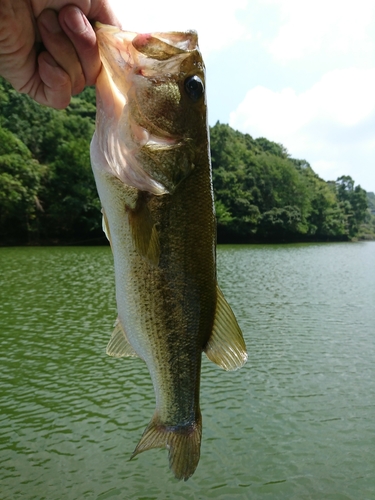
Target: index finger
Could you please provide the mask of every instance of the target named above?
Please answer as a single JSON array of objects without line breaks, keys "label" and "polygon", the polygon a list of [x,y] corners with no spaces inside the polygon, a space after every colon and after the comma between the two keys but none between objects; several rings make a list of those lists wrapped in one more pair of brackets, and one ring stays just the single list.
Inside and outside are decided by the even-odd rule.
[{"label": "index finger", "polygon": [[81,10],[74,6],[70,5],[62,9],[59,14],[59,21],[62,28],[72,44],[79,60],[84,76],[86,85],[91,85],[95,84],[98,75],[100,71],[101,65],[95,32],[88,20]]},{"label": "index finger", "polygon": [[60,67],[69,75],[71,84],[71,91],[72,95],[76,94],[82,91],[86,82],[79,58],[73,45],[69,38],[61,28],[56,12],[50,9],[47,9],[42,12],[37,20],[39,31],[43,42],[46,49]]}]

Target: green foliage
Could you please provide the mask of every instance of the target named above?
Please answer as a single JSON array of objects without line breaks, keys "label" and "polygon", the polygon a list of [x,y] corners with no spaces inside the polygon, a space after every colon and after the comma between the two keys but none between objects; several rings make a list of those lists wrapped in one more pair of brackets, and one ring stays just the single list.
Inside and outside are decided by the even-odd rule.
[{"label": "green foliage", "polygon": [[337,196],[341,204],[342,209],[345,215],[347,231],[350,237],[355,237],[358,233],[360,225],[366,218],[368,207],[368,202],[365,189],[364,191],[359,185],[354,187],[355,184],[353,179],[349,176],[342,176],[336,180],[336,186]]},{"label": "green foliage", "polygon": [[[292,159],[283,146],[263,138],[254,139],[250,136],[231,129],[228,125],[217,123],[211,130],[211,144],[215,203],[217,214],[219,241],[286,241],[347,239],[355,236],[366,214],[363,201],[364,191],[359,187],[354,187],[354,181],[348,185],[338,180],[337,184],[325,182],[316,175],[306,160]],[[350,185],[354,191],[350,199],[346,195]]]},{"label": "green foliage", "polygon": [[36,222],[37,210],[41,208],[38,195],[45,170],[37,161],[33,159],[30,151],[12,132],[0,127],[0,238],[17,239],[28,242],[38,230],[38,226]]},{"label": "green foliage", "polygon": [[6,100],[1,104],[2,126],[15,134],[27,147],[31,152],[35,159],[40,160],[41,150],[41,145],[45,133],[49,126],[50,121],[58,112],[52,109],[38,105],[36,102],[8,87]]},{"label": "green foliage", "polygon": [[367,212],[364,221],[360,224],[357,237],[364,240],[375,240],[375,194],[372,192],[367,192],[366,194],[368,206]]},{"label": "green foliage", "polygon": [[89,146],[95,126],[95,90],[89,87],[79,96],[72,99],[71,105],[65,111],[57,111],[37,104],[26,96],[14,91],[6,81],[0,79],[0,123],[3,127],[0,131],[0,242],[71,241],[82,241],[102,235],[101,226],[100,206],[90,165]]},{"label": "green foliage", "polygon": [[[13,242],[80,242],[102,237],[100,208],[90,164],[89,145],[95,126],[95,89],[90,87],[74,98],[66,110],[58,111],[40,106],[26,96],[15,92],[8,83],[0,78],[0,243]],[[265,138],[254,139],[218,122],[210,131],[214,189],[219,241],[296,241],[345,239],[375,237],[375,193],[367,193],[348,176],[341,177],[335,182],[325,182],[316,175],[307,161],[291,158],[284,147]]]},{"label": "green foliage", "polygon": [[375,214],[375,193],[371,192],[367,192],[367,199],[370,211]]},{"label": "green foliage", "polygon": [[298,169],[303,177],[306,184],[306,197],[309,201],[309,209],[307,219],[309,228],[308,234],[319,239],[333,239],[345,237],[345,218],[336,195],[335,187],[324,181],[313,171],[308,163],[303,161],[302,165],[297,162],[296,165]]},{"label": "green foliage", "polygon": [[48,177],[44,189],[43,198],[45,205],[45,212],[43,218],[43,226],[46,237],[58,239],[88,239],[93,231],[96,235],[100,234],[101,227],[100,206],[90,165],[88,142],[83,138],[69,141],[65,141],[57,145],[55,159],[49,164]]}]

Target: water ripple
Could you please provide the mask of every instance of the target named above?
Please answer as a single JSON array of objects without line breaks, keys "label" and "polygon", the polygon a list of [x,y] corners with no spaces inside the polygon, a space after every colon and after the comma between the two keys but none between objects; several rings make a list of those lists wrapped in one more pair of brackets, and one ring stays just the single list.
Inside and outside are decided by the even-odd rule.
[{"label": "water ripple", "polygon": [[204,358],[202,369],[202,397],[203,431],[202,458],[196,473],[187,483],[178,483],[167,470],[166,450],[152,450],[129,461],[130,455],[154,411],[154,395],[147,367],[139,360],[114,360],[104,354],[116,313],[111,257],[109,248],[44,248],[0,249],[0,426],[0,500],[35,499],[59,500],[144,498],[167,499],[314,499],[369,499],[375,497],[375,441],[373,427],[375,416],[375,340],[373,329],[375,322],[375,243],[358,244],[220,247],[218,252],[220,285],[237,315],[244,332],[249,352],[248,364],[238,372],[224,372]]}]

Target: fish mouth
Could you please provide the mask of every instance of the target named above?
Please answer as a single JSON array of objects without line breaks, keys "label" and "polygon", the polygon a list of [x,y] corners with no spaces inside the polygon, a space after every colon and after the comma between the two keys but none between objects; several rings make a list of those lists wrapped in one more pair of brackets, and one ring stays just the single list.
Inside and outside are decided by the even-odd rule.
[{"label": "fish mouth", "polygon": [[146,172],[136,158],[138,150],[146,146],[149,150],[172,149],[179,148],[183,142],[180,138],[148,121],[146,116],[142,115],[142,123],[138,123],[129,109],[129,96],[134,96],[135,80],[140,77],[156,81],[162,75],[178,75],[182,63],[192,51],[198,49],[198,39],[196,31],[178,32],[162,32],[142,34],[121,30],[116,27],[96,23],[94,27],[96,32],[100,55],[106,79],[105,84],[99,84],[100,76],[97,83],[98,110],[97,117],[97,135],[106,159],[114,175],[130,186],[159,195],[170,192],[162,183],[155,180]]},{"label": "fish mouth", "polygon": [[[198,39],[197,32],[193,30],[182,32],[160,32],[141,34],[129,31],[124,31],[114,26],[106,25],[96,22],[94,26],[101,52],[105,55],[106,51],[115,48],[121,53],[121,59],[132,65],[129,48],[130,43],[137,52],[146,56],[146,57],[155,59],[159,61],[163,60],[167,60],[179,54],[185,54],[198,48]],[[123,48],[127,48],[124,53]]]},{"label": "fish mouth", "polygon": [[178,74],[182,62],[190,53],[198,48],[198,37],[196,31],[176,32],[162,32],[142,34],[121,30],[116,27],[96,23],[94,27],[96,32],[100,55],[103,64],[115,83],[121,91],[124,86],[124,71],[148,77],[158,76],[161,72],[165,74]]}]

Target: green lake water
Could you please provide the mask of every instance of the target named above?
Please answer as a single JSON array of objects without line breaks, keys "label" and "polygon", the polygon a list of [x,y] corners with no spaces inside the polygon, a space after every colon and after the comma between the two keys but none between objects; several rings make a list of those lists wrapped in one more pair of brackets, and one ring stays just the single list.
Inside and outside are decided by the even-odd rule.
[{"label": "green lake water", "polygon": [[168,470],[167,450],[151,450],[129,461],[130,456],[153,413],[154,396],[149,374],[143,362],[137,359],[115,360],[106,356],[105,350],[116,315],[112,259],[109,247],[27,248],[0,248],[0,500],[150,499],[371,500],[375,499],[375,242],[360,243],[239,246],[221,246],[218,250],[218,274],[220,284],[242,327],[249,352],[249,362],[238,372],[225,372],[204,357],[201,387],[203,438],[200,463],[194,476],[186,482],[177,482]]}]

